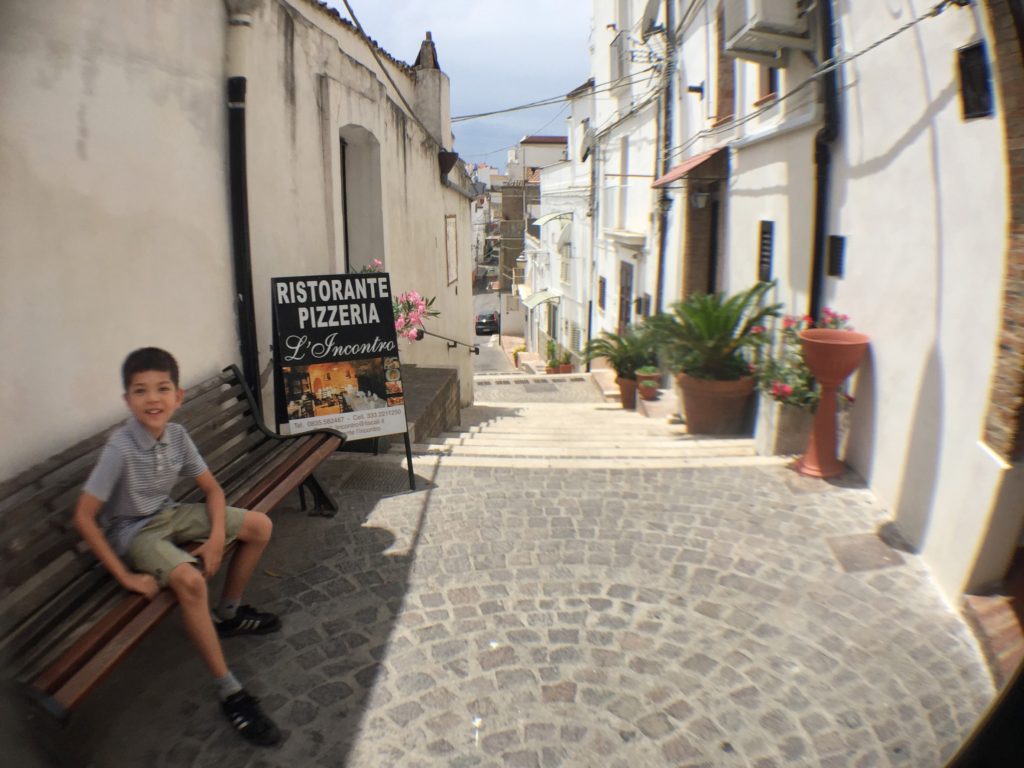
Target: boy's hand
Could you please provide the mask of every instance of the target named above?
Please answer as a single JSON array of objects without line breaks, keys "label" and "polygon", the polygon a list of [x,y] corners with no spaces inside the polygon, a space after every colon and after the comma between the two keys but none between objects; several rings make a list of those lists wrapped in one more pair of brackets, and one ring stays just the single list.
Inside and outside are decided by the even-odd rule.
[{"label": "boy's hand", "polygon": [[199,559],[203,567],[204,575],[209,578],[216,574],[222,561],[224,549],[224,543],[222,538],[218,543],[212,538],[205,542],[193,552],[193,555]]},{"label": "boy's hand", "polygon": [[151,574],[131,572],[124,576],[121,581],[122,586],[131,591],[144,595],[147,599],[152,600],[160,591],[160,586],[154,577]]}]

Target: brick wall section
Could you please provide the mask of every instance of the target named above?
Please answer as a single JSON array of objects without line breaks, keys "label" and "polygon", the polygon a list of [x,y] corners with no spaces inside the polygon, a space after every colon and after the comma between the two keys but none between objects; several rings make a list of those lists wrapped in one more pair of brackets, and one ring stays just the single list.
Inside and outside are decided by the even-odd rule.
[{"label": "brick wall section", "polygon": [[693,169],[687,177],[686,194],[679,203],[686,206],[686,218],[682,289],[684,298],[693,293],[707,292],[710,264],[709,254],[712,239],[711,224],[711,202],[703,209],[693,209],[690,199],[694,190],[699,187],[710,191],[720,202],[718,229],[718,263],[722,262],[722,244],[724,240],[725,202],[723,192],[726,186],[729,171],[728,152],[723,151]]},{"label": "brick wall section", "polygon": [[1010,216],[1004,285],[1002,326],[998,342],[997,359],[984,435],[987,444],[1007,460],[1018,461],[1024,459],[1024,342],[1024,56],[1021,49],[1024,36],[1024,3],[1019,0],[983,0],[995,38],[989,48],[997,97],[996,102],[1006,127],[1008,163],[1010,173],[1009,196]]}]

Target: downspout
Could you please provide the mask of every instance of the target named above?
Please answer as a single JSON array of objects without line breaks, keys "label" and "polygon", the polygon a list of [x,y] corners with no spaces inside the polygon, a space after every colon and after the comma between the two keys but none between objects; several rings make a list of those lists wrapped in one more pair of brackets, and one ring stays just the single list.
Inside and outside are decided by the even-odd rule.
[{"label": "downspout", "polygon": [[240,2],[228,2],[229,14],[227,36],[227,76],[229,148],[229,164],[235,298],[243,377],[254,395],[257,406],[262,406],[260,383],[249,228],[246,159],[246,130],[247,40],[252,24],[252,16],[247,12],[252,3]]},{"label": "downspout", "polygon": [[[661,168],[658,175],[664,176],[668,173],[672,146],[673,126],[672,122],[673,82],[676,55],[674,13],[675,0],[665,0],[666,21],[665,25],[666,41],[665,81],[663,89]],[[659,237],[654,314],[662,312],[664,293],[664,280],[668,227],[668,213],[671,207],[672,199],[667,189],[663,186],[659,191],[658,203],[659,207]]]},{"label": "downspout", "polygon": [[[808,313],[813,319],[819,317],[823,301],[825,272],[825,257],[828,222],[832,153],[832,145],[838,137],[840,124],[838,89],[838,69],[832,69],[822,76],[822,100],[824,104],[824,117],[822,126],[815,136],[814,154],[816,171],[812,266]],[[824,0],[818,3],[818,16],[825,57],[824,65],[828,65],[835,59],[836,38],[835,34],[832,1]]]}]

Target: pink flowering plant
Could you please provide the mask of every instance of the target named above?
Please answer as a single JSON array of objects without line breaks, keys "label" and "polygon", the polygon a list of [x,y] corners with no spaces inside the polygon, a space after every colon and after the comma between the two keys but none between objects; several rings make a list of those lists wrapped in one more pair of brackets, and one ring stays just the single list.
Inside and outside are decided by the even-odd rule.
[{"label": "pink flowering plant", "polygon": [[[756,375],[759,389],[781,403],[815,410],[820,398],[820,392],[804,360],[799,333],[807,328],[827,328],[853,330],[847,315],[837,313],[829,308],[823,308],[821,321],[816,323],[809,315],[802,317],[791,315],[784,316],[771,347],[771,353],[763,356],[756,368]],[[840,394],[843,402],[852,403],[853,398],[844,392]]]},{"label": "pink flowering plant", "polygon": [[423,320],[429,317],[437,317],[441,313],[432,308],[436,297],[425,298],[415,291],[410,291],[398,295],[393,301],[396,331],[402,336],[411,341],[423,338]]},{"label": "pink flowering plant", "polygon": [[[416,291],[409,291],[394,297],[392,302],[395,321],[395,329],[399,335],[411,341],[421,340],[424,334],[423,321],[428,318],[440,316],[440,311],[433,308],[436,297],[426,298]],[[383,261],[374,258],[369,265],[360,268],[359,273],[375,273],[383,271]]]}]

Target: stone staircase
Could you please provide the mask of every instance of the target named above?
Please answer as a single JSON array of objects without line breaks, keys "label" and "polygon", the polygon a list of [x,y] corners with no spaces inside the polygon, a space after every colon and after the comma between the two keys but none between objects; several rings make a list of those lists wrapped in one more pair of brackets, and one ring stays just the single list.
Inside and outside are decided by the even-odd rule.
[{"label": "stone staircase", "polygon": [[[601,402],[532,402],[516,403],[498,402],[475,405],[462,410],[460,428],[413,445],[414,464],[418,467],[440,463],[444,466],[577,469],[669,468],[780,465],[791,460],[784,457],[763,457],[756,455],[752,438],[714,438],[688,435],[683,425],[672,424],[664,419],[649,419],[636,412],[624,410],[617,404]],[[404,454],[404,445],[392,445],[391,454]]]}]

